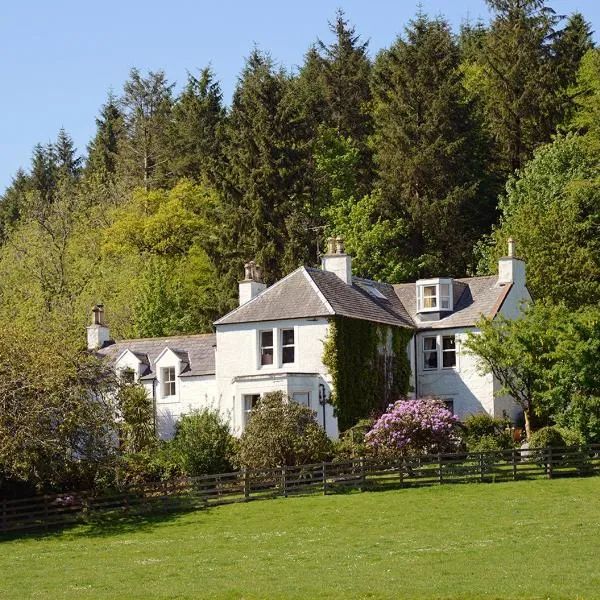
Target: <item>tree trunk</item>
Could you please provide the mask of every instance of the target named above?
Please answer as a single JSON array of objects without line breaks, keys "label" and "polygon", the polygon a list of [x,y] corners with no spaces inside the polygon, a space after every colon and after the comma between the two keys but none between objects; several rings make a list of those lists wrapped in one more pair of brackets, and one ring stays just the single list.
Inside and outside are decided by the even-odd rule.
[{"label": "tree trunk", "polygon": [[525,429],[526,433],[527,441],[529,441],[531,436],[530,412],[530,409],[524,409]]}]

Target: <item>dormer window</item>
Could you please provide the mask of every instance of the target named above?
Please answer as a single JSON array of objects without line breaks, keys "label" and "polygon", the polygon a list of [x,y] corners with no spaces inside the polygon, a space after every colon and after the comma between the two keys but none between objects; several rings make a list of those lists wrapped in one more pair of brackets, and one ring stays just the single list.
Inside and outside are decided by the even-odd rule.
[{"label": "dormer window", "polygon": [[168,367],[162,369],[162,396],[167,397],[176,396],[176,376],[174,367]]},{"label": "dormer window", "polygon": [[438,278],[436,279],[420,280],[416,282],[417,290],[417,312],[431,312],[450,311],[453,309],[452,286],[452,279],[446,279]]}]

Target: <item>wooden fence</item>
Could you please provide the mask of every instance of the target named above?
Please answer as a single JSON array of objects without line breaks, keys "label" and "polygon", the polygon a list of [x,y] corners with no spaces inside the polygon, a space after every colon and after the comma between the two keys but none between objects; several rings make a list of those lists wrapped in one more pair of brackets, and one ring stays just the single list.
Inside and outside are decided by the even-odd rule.
[{"label": "wooden fence", "polygon": [[511,450],[428,455],[393,460],[367,458],[271,469],[246,470],[237,472],[203,476],[150,484],[99,496],[90,493],[74,492],[12,500],[0,500],[0,531],[20,530],[87,521],[94,516],[109,512],[128,514],[149,514],[165,511],[190,510],[212,505],[314,493],[337,493],[352,489],[367,490],[382,490],[455,483],[512,481],[524,479],[598,475],[600,471],[600,445],[576,448],[515,449]]}]

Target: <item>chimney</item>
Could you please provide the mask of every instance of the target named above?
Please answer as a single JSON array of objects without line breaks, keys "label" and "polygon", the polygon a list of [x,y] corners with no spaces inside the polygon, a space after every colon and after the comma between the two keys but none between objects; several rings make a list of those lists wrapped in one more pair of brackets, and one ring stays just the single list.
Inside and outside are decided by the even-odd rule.
[{"label": "chimney", "polygon": [[352,257],[345,253],[344,242],[342,237],[331,238],[327,239],[327,253],[321,256],[322,265],[322,269],[336,274],[342,281],[348,285],[352,285]]},{"label": "chimney", "polygon": [[513,284],[524,289],[526,283],[525,262],[516,257],[516,246],[515,241],[510,237],[507,244],[508,246],[508,252],[507,256],[500,258],[499,261],[498,271],[499,277],[499,284]]},{"label": "chimney", "polygon": [[87,328],[87,344],[89,350],[95,350],[103,347],[107,342],[111,341],[109,328],[104,321],[104,308],[102,304],[97,304],[92,309],[92,323]]},{"label": "chimney", "polygon": [[262,268],[252,260],[244,265],[245,273],[244,280],[239,282],[239,304],[240,306],[251,300],[267,288],[266,284],[262,283]]}]

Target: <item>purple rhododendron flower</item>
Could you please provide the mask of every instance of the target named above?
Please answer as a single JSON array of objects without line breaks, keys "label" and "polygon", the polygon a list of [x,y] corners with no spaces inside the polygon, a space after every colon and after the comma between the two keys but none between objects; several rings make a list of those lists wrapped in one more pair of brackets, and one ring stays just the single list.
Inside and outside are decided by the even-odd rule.
[{"label": "purple rhododendron flower", "polygon": [[456,449],[460,440],[457,429],[458,417],[450,412],[442,401],[434,398],[422,398],[409,400],[400,400],[389,406],[387,411],[377,420],[365,437],[365,443],[379,454],[388,455],[402,455],[420,453],[452,451]]}]

